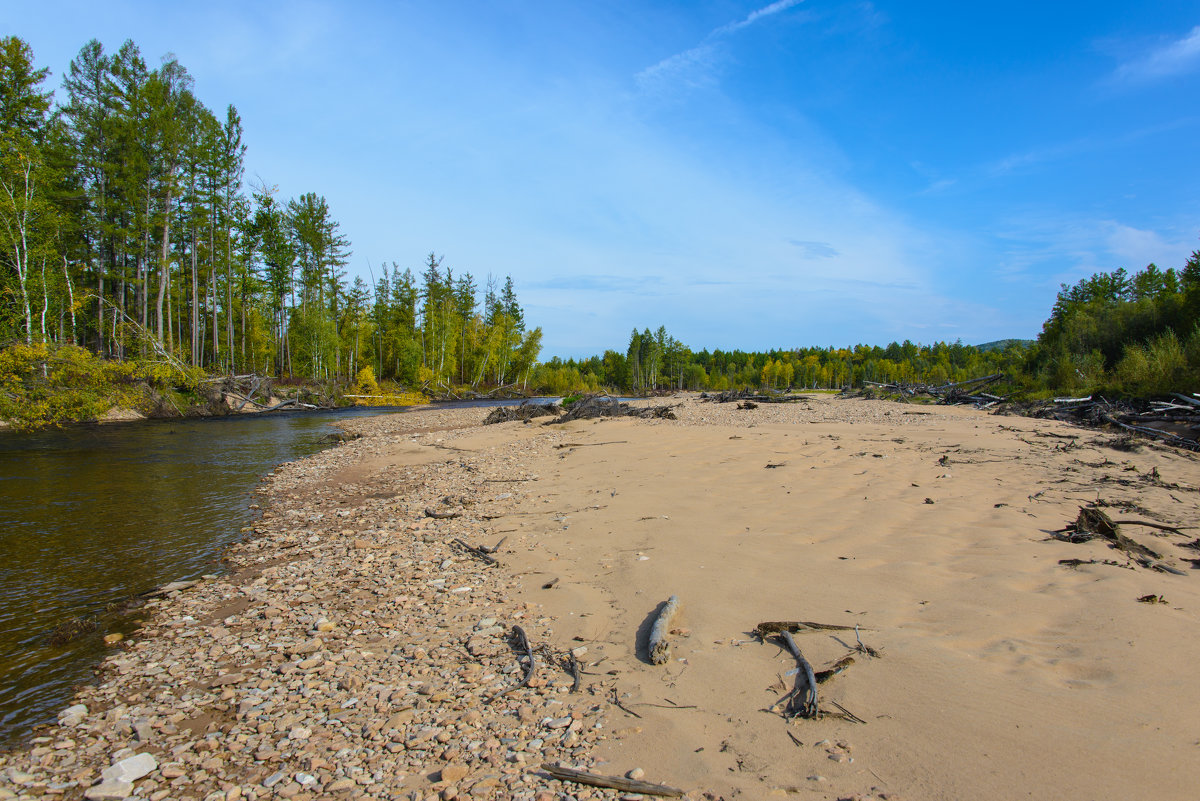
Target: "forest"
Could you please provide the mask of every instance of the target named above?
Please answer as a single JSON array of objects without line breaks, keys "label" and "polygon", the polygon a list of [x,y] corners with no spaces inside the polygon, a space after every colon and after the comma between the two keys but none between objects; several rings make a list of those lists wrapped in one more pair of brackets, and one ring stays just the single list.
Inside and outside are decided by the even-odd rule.
[{"label": "forest", "polygon": [[0,42],[0,342],[26,344],[34,355],[74,345],[107,360],[149,360],[216,373],[252,373],[346,382],[368,365],[377,377],[411,385],[510,384],[526,381],[540,350],[541,330],[527,328],[510,276],[501,284],[489,277],[482,291],[470,273],[455,274],[432,252],[419,272],[385,265],[373,285],[345,274],[351,248],[325,198],[314,191],[285,199],[270,185],[246,186],[244,128],[236,107],[213,112],[195,97],[193,76],[171,55],[152,69],[131,40],[109,55],[96,39],[87,43],[70,63],[58,93],[48,87],[49,69],[36,67],[30,46],[15,36]]},{"label": "forest", "polygon": [[1200,249],[1179,270],[1151,265],[1131,275],[1124,268],[1095,274],[1072,285],[1063,285],[1036,341],[1008,340],[976,346],[939,342],[929,345],[893,342],[885,347],[862,345],[844,348],[801,347],[757,352],[692,350],[660,328],[633,331],[626,348],[579,360],[552,359],[535,369],[534,385],[552,394],[609,387],[633,394],[662,389],[723,390],[745,387],[764,388],[837,389],[864,386],[866,382],[940,385],[1002,372],[1005,393],[1030,398],[1066,393],[1103,393],[1116,397],[1147,397],[1174,392],[1200,392]]},{"label": "forest", "polygon": [[1062,288],[1036,341],[1009,340],[977,346],[953,343],[794,347],[760,351],[690,349],[661,327],[633,330],[626,344],[587,359],[539,361],[543,331],[527,324],[511,277],[478,279],[431,252],[416,270],[392,261],[367,280],[346,275],[352,249],[326,199],[314,190],[286,199],[270,184],[245,182],[246,144],[240,112],[231,105],[215,113],[196,98],[194,78],[172,55],[151,68],[131,40],[110,54],[95,39],[82,46],[55,90],[24,40],[0,38],[0,344],[0,418],[89,419],[112,404],[136,402],[131,385],[193,390],[206,376],[250,373],[381,392],[377,380],[432,394],[459,395],[493,386],[554,395],[605,389],[625,393],[742,388],[842,389],[871,382],[939,384],[1003,372],[1006,394],[1032,397],[1093,391],[1134,398],[1200,388],[1200,250],[1178,268],[1102,272]]}]

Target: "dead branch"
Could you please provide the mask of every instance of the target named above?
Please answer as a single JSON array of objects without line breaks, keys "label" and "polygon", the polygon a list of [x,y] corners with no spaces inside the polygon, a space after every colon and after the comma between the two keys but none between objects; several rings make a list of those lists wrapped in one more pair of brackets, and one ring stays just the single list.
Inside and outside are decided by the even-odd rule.
[{"label": "dead branch", "polygon": [[583,771],[555,766],[549,763],[543,763],[541,769],[555,778],[564,781],[570,781],[591,786],[620,790],[626,792],[669,797],[683,797],[684,791],[673,787],[620,777],[604,776]]},{"label": "dead branch", "polygon": [[450,542],[470,555],[480,560],[493,567],[498,566],[499,562],[484,549],[485,548],[472,546],[460,539],[456,538]]},{"label": "dead branch", "polygon": [[517,684],[500,691],[489,697],[486,702],[490,703],[516,690],[527,686],[535,673],[536,665],[534,652],[525,632],[520,625],[513,625],[512,634],[517,640],[518,647],[524,650],[528,663],[527,670],[522,680]]}]

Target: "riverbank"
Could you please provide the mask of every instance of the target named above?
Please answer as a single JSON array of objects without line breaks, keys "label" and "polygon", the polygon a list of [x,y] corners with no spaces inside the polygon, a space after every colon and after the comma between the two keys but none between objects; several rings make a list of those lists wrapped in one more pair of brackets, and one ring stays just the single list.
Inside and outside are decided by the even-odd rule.
[{"label": "riverbank", "polygon": [[[81,690],[78,710],[23,750],[0,757],[0,797],[80,797],[112,763],[147,753],[132,789],[145,798],[484,797],[618,797],[616,792],[561,784],[535,770],[545,760],[615,776],[640,767],[646,780],[732,797],[1012,798],[1017,796],[1186,798],[1199,780],[1191,671],[1200,654],[1193,633],[1200,608],[1194,577],[1153,572],[1101,544],[1046,541],[1089,501],[1109,503],[1114,516],[1188,527],[1200,524],[1200,463],[1193,456],[1117,438],[1048,421],[990,416],[971,409],[815,397],[804,403],[745,410],[688,399],[675,408],[678,420],[610,420],[478,426],[487,410],[431,410],[352,421],[344,427],[364,437],[278,469],[266,480],[255,537],[229,550],[229,574],[152,603],[144,632],[106,659],[98,685]],[[823,708],[863,719],[784,720],[773,705],[794,683],[792,657],[750,634],[764,620],[801,620],[855,626],[880,658],[863,655],[819,690]],[[681,600],[668,663],[650,665],[643,640],[656,608],[673,593]],[[797,633],[798,645],[817,670],[851,652],[854,631]],[[1170,565],[1191,572],[1185,536],[1122,526]],[[492,699],[523,678],[511,626],[527,632],[538,667],[529,685]],[[495,546],[499,569],[453,544]],[[568,669],[572,650],[583,669],[579,693]]]}]

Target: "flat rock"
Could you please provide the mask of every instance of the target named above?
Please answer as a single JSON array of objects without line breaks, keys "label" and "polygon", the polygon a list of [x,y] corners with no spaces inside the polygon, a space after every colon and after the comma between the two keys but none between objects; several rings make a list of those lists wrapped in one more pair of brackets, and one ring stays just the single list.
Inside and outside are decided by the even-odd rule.
[{"label": "flat rock", "polygon": [[142,753],[122,759],[103,771],[101,775],[103,780],[123,781],[132,783],[154,771],[158,768],[158,762],[152,754]]}]

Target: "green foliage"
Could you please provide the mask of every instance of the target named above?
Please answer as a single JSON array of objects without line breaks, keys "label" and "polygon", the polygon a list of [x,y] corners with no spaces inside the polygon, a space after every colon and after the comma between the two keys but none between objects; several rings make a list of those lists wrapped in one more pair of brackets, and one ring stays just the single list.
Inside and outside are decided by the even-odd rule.
[{"label": "green foliage", "polygon": [[1194,252],[1182,270],[1161,270],[1153,264],[1130,276],[1123,268],[1109,273],[1098,273],[1071,286],[1064,285],[1026,365],[1028,380],[1036,387],[1058,392],[1089,393],[1098,391],[1131,397],[1143,397],[1195,390],[1200,376],[1200,337],[1195,330],[1200,306],[1200,251]]},{"label": "green foliage", "polygon": [[0,417],[19,430],[96,420],[115,407],[135,407],[147,405],[150,391],[162,392],[173,391],[194,392],[203,372],[180,371],[173,365],[146,360],[122,362],[105,360],[82,348],[73,345],[53,346],[42,343],[13,345],[0,351]]}]

